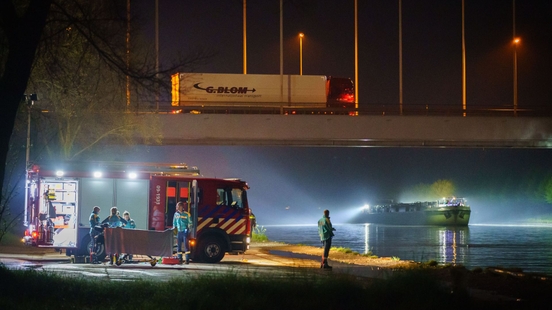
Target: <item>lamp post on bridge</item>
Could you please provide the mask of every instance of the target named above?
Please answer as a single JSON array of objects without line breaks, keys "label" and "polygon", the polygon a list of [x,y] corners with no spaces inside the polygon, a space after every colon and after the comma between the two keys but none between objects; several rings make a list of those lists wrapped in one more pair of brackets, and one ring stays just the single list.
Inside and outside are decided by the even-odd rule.
[{"label": "lamp post on bridge", "polygon": [[303,56],[302,43],[304,35],[303,33],[299,33],[300,51],[300,75],[303,75]]},{"label": "lamp post on bridge", "polygon": [[513,87],[513,102],[514,116],[517,116],[518,99],[517,88],[517,48],[518,44],[520,41],[520,39],[516,37],[516,28],[515,15],[516,17],[515,9],[516,5],[515,4],[515,0],[512,0],[512,16],[513,34],[514,54],[514,58]]},{"label": "lamp post on bridge", "polygon": [[520,41],[520,39],[518,38],[514,38],[513,42],[514,46],[514,75],[513,79],[514,83],[513,97],[514,111],[514,116],[517,116],[518,100],[518,82],[517,61],[517,47]]}]

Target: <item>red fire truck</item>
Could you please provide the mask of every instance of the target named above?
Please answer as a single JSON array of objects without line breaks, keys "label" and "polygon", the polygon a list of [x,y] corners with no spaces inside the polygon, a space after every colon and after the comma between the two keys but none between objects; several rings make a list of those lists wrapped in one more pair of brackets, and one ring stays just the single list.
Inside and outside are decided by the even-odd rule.
[{"label": "red fire truck", "polygon": [[177,202],[182,201],[191,215],[193,224],[190,234],[191,260],[214,263],[221,260],[226,253],[236,254],[245,252],[249,247],[251,229],[250,212],[246,195],[248,187],[247,183],[238,179],[218,179],[201,177],[197,168],[181,164],[176,165],[148,163],[118,163],[90,162],[88,163],[68,163],[39,166],[35,165],[28,171],[26,187],[25,232],[25,240],[28,245],[65,249],[67,255],[86,256],[90,254],[92,244],[89,233],[90,229],[89,218],[94,207],[99,205],[101,219],[109,217],[111,207],[116,205],[120,212],[129,211],[136,224],[136,229],[162,231],[171,229]]}]

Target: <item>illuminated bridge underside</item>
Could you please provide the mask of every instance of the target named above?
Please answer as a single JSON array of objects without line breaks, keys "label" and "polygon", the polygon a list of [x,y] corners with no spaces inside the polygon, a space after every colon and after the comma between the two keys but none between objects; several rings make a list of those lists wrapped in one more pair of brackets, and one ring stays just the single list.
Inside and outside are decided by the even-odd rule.
[{"label": "illuminated bridge underside", "polygon": [[256,114],[252,115],[238,114],[225,115],[221,114],[166,114],[160,116],[163,136],[162,143],[166,145],[253,145],[375,147],[418,147],[493,148],[552,148],[552,119],[547,117],[456,117],[434,116],[385,116],[305,115],[268,115]]}]

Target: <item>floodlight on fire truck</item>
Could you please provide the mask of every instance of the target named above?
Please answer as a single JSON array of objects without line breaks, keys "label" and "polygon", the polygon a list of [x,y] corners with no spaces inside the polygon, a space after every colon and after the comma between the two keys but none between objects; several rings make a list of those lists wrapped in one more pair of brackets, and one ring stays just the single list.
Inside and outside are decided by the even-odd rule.
[{"label": "floodlight on fire truck", "polygon": [[128,177],[131,179],[136,179],[137,177],[137,173],[133,172],[129,172],[131,173],[128,173]]},{"label": "floodlight on fire truck", "polygon": [[187,164],[183,163],[182,163],[178,165],[171,165],[170,168],[173,169],[188,169],[188,168]]},{"label": "floodlight on fire truck", "polygon": [[101,171],[97,171],[93,172],[93,177],[96,178],[101,178],[103,174],[102,173]]},{"label": "floodlight on fire truck", "polygon": [[64,175],[64,171],[60,170],[56,171],[56,176],[58,177],[62,177]]}]

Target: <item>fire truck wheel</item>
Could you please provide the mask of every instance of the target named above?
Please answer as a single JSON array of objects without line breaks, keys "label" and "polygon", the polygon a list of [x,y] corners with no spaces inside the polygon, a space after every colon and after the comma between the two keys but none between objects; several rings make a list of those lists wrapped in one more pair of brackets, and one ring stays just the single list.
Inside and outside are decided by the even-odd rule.
[{"label": "fire truck wheel", "polygon": [[203,242],[202,240],[200,248],[201,254],[201,260],[210,263],[216,263],[222,260],[225,254],[223,243],[220,238],[214,237],[207,237]]},{"label": "fire truck wheel", "polygon": [[90,239],[90,235],[86,234],[81,240],[80,245],[76,254],[76,255],[81,256],[89,256],[90,252],[89,249]]},{"label": "fire truck wheel", "polygon": [[88,247],[90,255],[91,253],[95,253],[96,260],[101,262],[102,261],[105,259],[106,255],[105,250],[105,246],[103,242],[97,242],[94,249],[94,246],[93,241],[90,241]]}]

